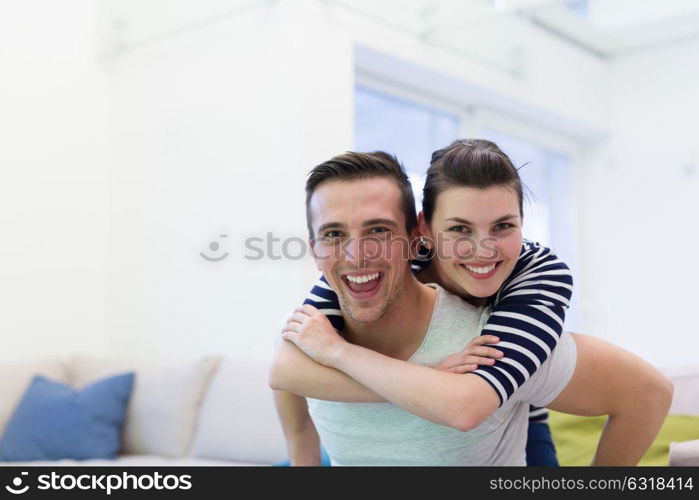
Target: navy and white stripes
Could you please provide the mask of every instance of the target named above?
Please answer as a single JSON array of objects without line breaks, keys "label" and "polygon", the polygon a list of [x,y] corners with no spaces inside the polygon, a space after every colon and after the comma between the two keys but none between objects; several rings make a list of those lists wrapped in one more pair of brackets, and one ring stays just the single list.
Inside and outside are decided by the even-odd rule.
[{"label": "navy and white stripes", "polygon": [[558,259],[551,250],[533,242],[524,241],[519,259],[512,273],[492,300],[493,311],[481,334],[497,335],[501,342],[492,346],[504,352],[505,356],[490,366],[482,366],[472,373],[481,376],[496,390],[502,405],[534,373],[549,356],[559,341],[563,328],[566,310],[569,306],[573,288],[572,276],[567,265]]},{"label": "navy and white stripes", "polygon": [[338,332],[342,332],[344,326],[344,322],[337,295],[327,282],[324,276],[321,276],[312,289],[302,304],[310,304],[327,316],[331,324]]}]

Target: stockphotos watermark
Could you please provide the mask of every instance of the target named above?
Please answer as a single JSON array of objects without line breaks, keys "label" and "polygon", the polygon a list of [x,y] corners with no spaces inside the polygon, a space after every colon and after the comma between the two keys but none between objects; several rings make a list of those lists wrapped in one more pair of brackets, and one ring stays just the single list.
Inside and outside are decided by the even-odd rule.
[{"label": "stockphotos watermark", "polygon": [[258,236],[245,238],[245,260],[259,261],[267,259],[275,261],[284,260],[301,260],[310,255],[317,260],[355,260],[359,258],[366,262],[385,260],[392,260],[397,253],[403,260],[429,260],[433,259],[448,260],[456,259],[466,261],[476,259],[487,261],[499,261],[500,253],[496,246],[498,238],[494,237],[476,238],[467,235],[455,237],[447,237],[440,233],[436,239],[426,237],[412,238],[401,236],[366,236],[359,238],[336,238],[320,237],[311,242],[299,237],[280,238],[269,232],[263,237]]},{"label": "stockphotos watermark", "polygon": [[124,490],[132,491],[165,490],[169,491],[178,490],[188,490],[192,488],[191,475],[185,474],[180,475],[170,474],[164,475],[158,472],[139,474],[124,472],[117,474],[81,474],[77,475],[68,473],[62,474],[55,472],[48,474],[41,474],[36,477],[36,485],[30,486],[28,479],[28,472],[24,471],[11,480],[11,484],[5,486],[6,491],[15,495],[22,495],[31,490],[50,491],[67,491],[76,490],[105,492],[109,496],[114,491]]}]

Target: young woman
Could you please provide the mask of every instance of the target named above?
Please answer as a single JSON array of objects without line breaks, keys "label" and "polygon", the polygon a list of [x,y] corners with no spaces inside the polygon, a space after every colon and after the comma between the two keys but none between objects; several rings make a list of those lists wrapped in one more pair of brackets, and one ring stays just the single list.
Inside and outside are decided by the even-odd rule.
[{"label": "young woman", "polygon": [[[423,192],[423,209],[419,216],[419,227],[423,243],[423,258],[413,262],[413,270],[423,283],[434,282],[475,305],[489,305],[493,311],[482,333],[482,341],[470,343],[464,350],[446,358],[438,368],[458,373],[474,373],[488,382],[498,395],[501,405],[534,374],[555,348],[562,332],[565,315],[572,293],[572,277],[568,267],[547,248],[522,239],[523,193],[521,180],[512,162],[494,143],[483,140],[459,140],[433,154]],[[546,409],[531,408],[527,451],[527,465],[558,465],[546,420]],[[335,328],[342,332],[343,322],[337,296],[322,276],[305,301],[325,313]],[[517,200],[518,214],[510,210],[513,195]]]}]

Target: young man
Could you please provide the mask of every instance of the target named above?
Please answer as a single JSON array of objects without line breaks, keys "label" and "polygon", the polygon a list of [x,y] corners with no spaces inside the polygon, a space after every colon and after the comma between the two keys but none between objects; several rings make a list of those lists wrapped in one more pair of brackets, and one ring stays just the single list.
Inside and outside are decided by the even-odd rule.
[{"label": "young man", "polygon": [[397,161],[384,153],[347,153],[314,168],[307,183],[307,213],[309,230],[317,265],[339,296],[345,323],[344,338],[337,334],[323,314],[311,306],[302,306],[289,318],[270,376],[270,387],[307,397],[315,426],[310,423],[303,400],[288,394],[278,395],[281,419],[297,464],[314,464],[317,456],[317,429],[335,465],[523,465],[529,403],[579,415],[611,415],[601,439],[594,465],[636,464],[653,440],[669,408],[672,389],[666,379],[642,360],[612,345],[593,338],[565,333],[550,359],[501,408],[495,391],[482,378],[436,370],[431,368],[479,334],[489,313],[436,286],[422,285],[410,271],[409,256],[416,235],[414,204],[408,180]]}]

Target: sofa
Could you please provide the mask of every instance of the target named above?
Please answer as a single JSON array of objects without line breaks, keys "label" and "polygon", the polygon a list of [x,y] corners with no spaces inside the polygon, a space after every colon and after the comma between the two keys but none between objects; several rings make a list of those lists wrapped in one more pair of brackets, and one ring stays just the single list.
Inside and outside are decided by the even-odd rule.
[{"label": "sofa", "polygon": [[[288,455],[267,380],[269,361],[213,357],[192,361],[157,363],[147,360],[121,360],[88,356],[74,356],[67,359],[46,359],[29,362],[0,362],[0,436],[33,376],[42,375],[78,388],[100,378],[129,371],[136,372],[136,377],[122,433],[122,452],[115,460],[0,462],[0,465],[45,466],[71,465],[164,466],[252,466],[269,465],[285,460]],[[676,386],[671,413],[699,415],[699,366],[666,371]],[[692,442],[671,444],[669,461],[670,465],[699,465],[699,440]]]},{"label": "sofa", "polygon": [[[669,414],[680,415],[692,415],[699,416],[699,365],[665,370],[666,375],[673,381],[674,389],[673,402]],[[677,442],[670,443],[669,456],[669,466],[699,466],[699,438],[691,441]]]},{"label": "sofa", "polygon": [[66,465],[169,466],[251,466],[268,465],[287,459],[287,449],[267,382],[268,361],[210,357],[194,361],[156,363],[146,360],[121,360],[88,356],[75,356],[65,359],[45,359],[28,362],[0,362],[0,436],[4,430],[15,408],[33,377],[39,375],[79,388],[93,381],[110,375],[133,371],[136,376],[122,432],[122,453],[114,460],[0,462],[0,465],[25,466]]}]

